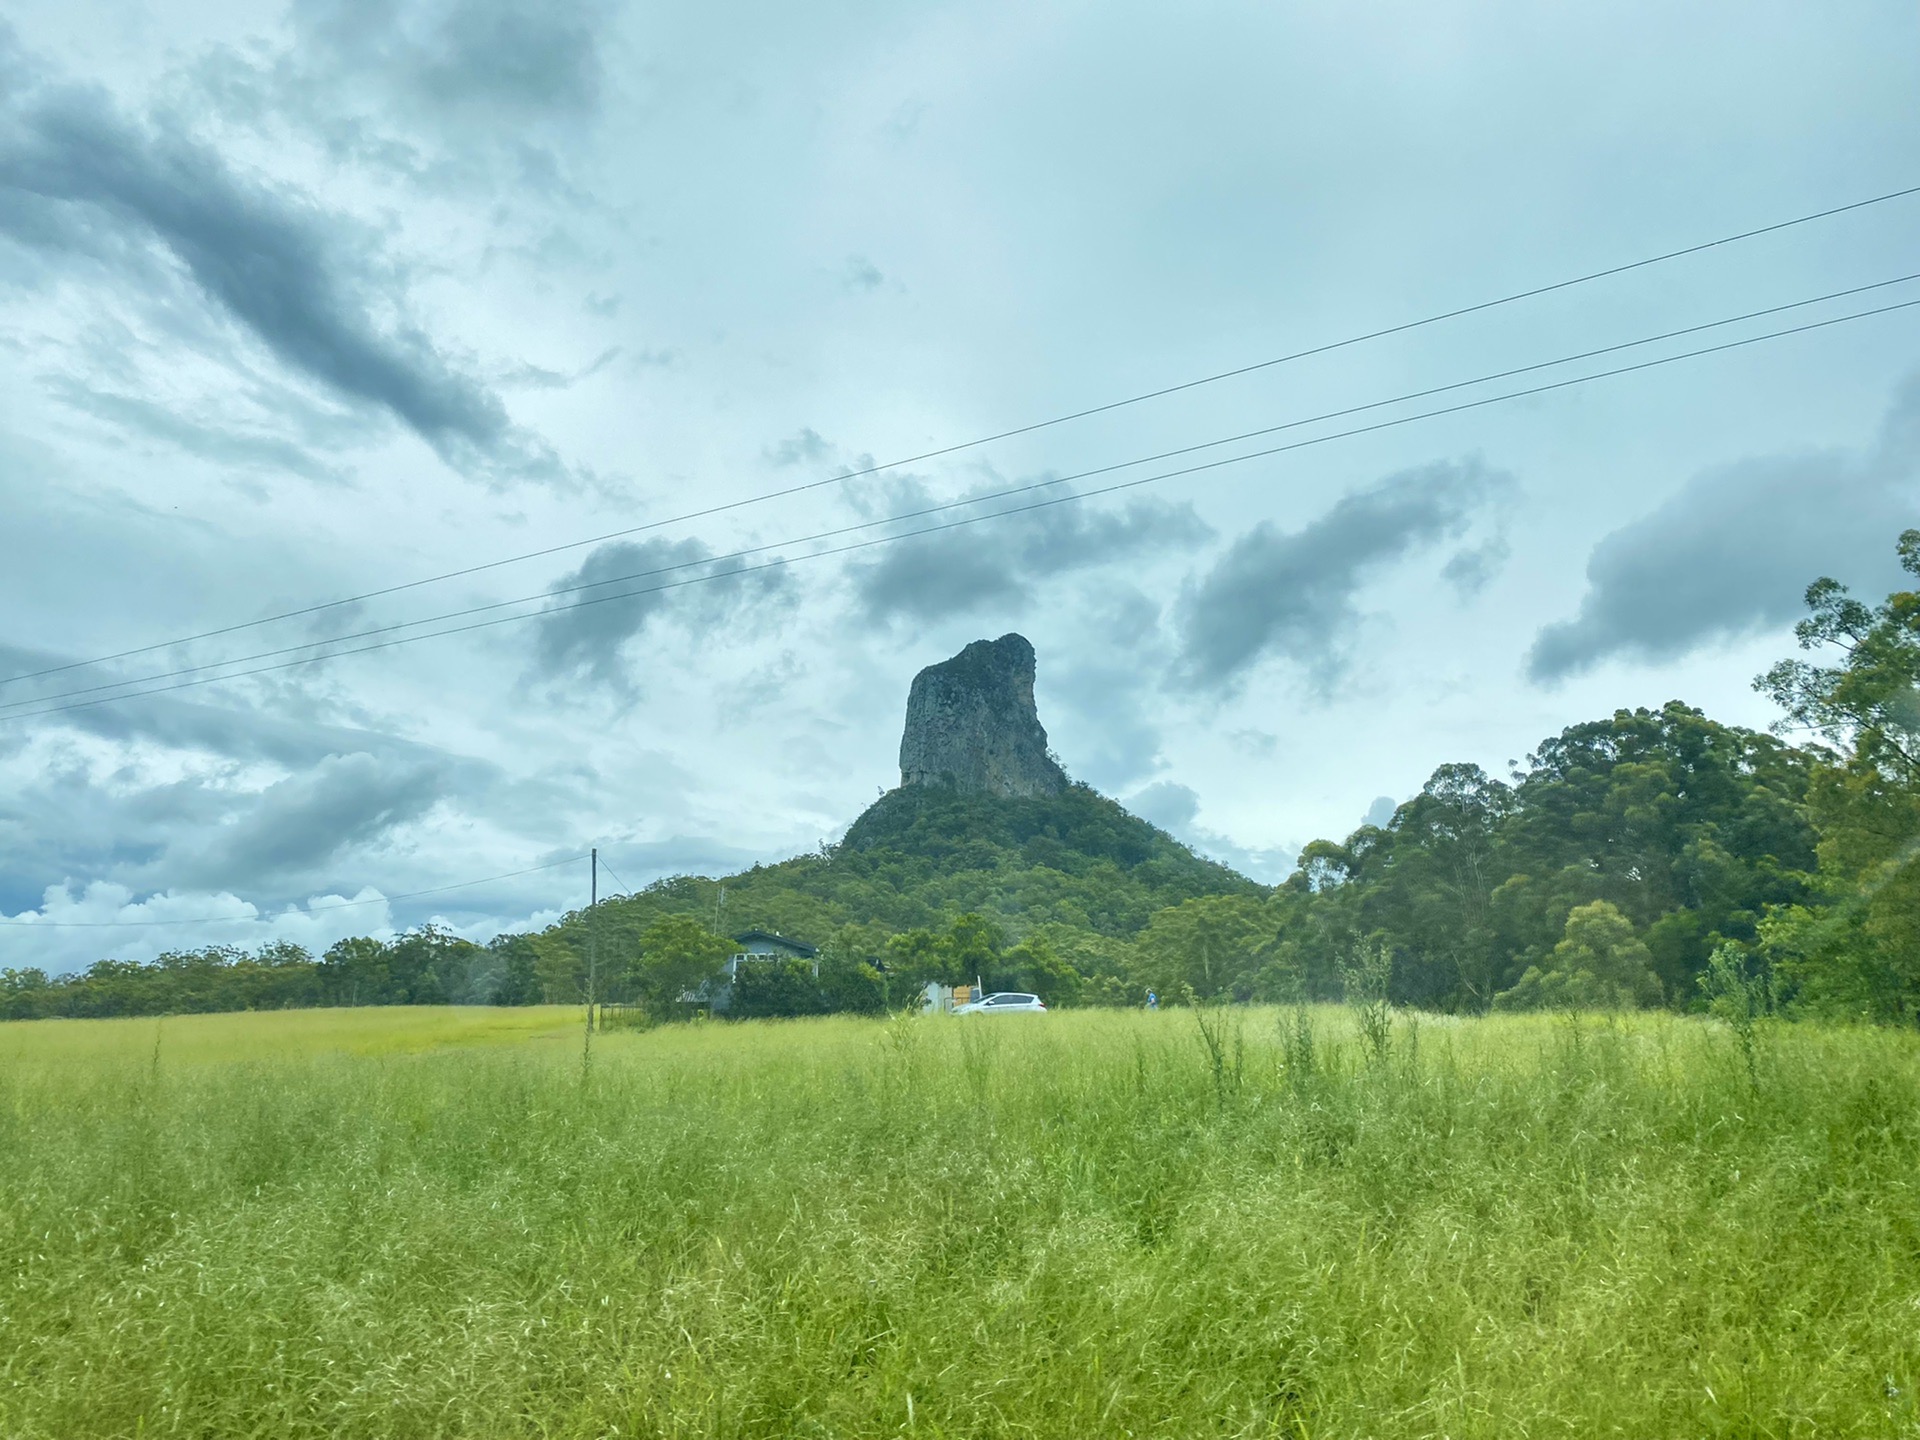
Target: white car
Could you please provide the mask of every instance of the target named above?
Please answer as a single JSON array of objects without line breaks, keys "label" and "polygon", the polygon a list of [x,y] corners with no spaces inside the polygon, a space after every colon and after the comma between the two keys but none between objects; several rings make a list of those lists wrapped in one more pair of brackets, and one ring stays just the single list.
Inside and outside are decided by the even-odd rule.
[{"label": "white car", "polygon": [[992,1013],[1045,1013],[1047,1008],[1037,995],[1018,992],[1000,992],[986,996],[982,1000],[955,1007],[954,1014]]}]

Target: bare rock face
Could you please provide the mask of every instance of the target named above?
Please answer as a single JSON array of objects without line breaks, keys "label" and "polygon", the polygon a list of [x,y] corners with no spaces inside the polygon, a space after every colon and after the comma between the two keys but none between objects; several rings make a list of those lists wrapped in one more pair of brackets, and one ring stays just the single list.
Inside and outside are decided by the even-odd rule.
[{"label": "bare rock face", "polygon": [[1020,634],[1007,634],[994,641],[975,641],[953,658],[921,670],[911,686],[900,754],[902,785],[929,785],[1005,797],[1055,796],[1067,787],[1068,777],[1048,753],[1046,733],[1038,720],[1034,697],[1035,651]]}]

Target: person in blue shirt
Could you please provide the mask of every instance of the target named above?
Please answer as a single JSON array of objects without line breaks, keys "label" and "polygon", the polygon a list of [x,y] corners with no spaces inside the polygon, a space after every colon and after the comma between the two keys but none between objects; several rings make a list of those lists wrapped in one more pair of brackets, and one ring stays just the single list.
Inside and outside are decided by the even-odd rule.
[{"label": "person in blue shirt", "polygon": [[1158,1006],[1158,1001],[1157,994],[1150,989],[1147,993],[1146,1006],[1149,1010],[1157,1010]]}]

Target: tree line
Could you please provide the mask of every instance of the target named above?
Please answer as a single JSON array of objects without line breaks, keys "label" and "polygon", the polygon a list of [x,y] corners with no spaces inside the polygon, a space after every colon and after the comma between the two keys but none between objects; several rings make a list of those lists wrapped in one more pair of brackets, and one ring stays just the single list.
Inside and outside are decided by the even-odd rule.
[{"label": "tree line", "polygon": [[[501,935],[482,945],[431,924],[391,939],[356,937],[339,940],[317,957],[299,944],[276,940],[253,951],[222,945],[167,952],[148,963],[102,960],[77,975],[55,978],[35,969],[0,969],[0,1019],[128,1016],[327,1006],[580,1003],[586,1000],[632,1004],[664,1018],[687,1008],[682,997],[712,978],[738,946],[683,914],[664,915],[638,931],[618,915],[581,912],[575,929],[583,935],[605,922],[606,934],[576,945],[574,931]],[[820,967],[774,963],[753,966],[738,988],[733,1012],[744,1017],[853,1011],[873,1014],[887,1008],[886,978],[872,965],[844,950],[824,954]]]},{"label": "tree line", "polygon": [[[1720,724],[1678,702],[1567,728],[1502,780],[1470,765],[1445,765],[1384,825],[1307,846],[1295,874],[1268,896],[1199,898],[1156,914],[1134,946],[1141,976],[1172,992],[1253,999],[1338,998],[1359,956],[1378,956],[1395,1002],[1455,1011],[1562,1006],[1702,1005],[1737,992],[1743,1006],[1915,1025],[1920,1015],[1920,727],[1920,593],[1904,589],[1871,606],[1826,577],[1807,590],[1808,616],[1795,627],[1803,656],[1782,661],[1754,682],[1784,713],[1773,735]],[[1920,577],[1920,529],[1898,538],[1901,567]]]},{"label": "tree line", "polygon": [[[1308,845],[1285,883],[1264,888],[1198,857],[1084,786],[1047,800],[989,801],[915,787],[886,796],[834,848],[718,881],[684,875],[568,916],[547,930],[477,944],[431,926],[391,939],[343,939],[317,958],[292,944],[173,952],[145,965],[106,959],[74,977],[0,969],[0,1017],[132,1014],[317,1005],[624,1001],[669,1018],[735,948],[724,921],[784,932],[820,946],[820,964],[763,962],[744,968],[733,1015],[875,1011],[910,1002],[930,980],[1037,992],[1051,1004],[1138,1004],[1149,988],[1169,1000],[1339,1000],[1370,975],[1394,1003],[1458,1012],[1562,1006],[1699,1005],[1730,987],[1767,1008],[1920,1023],[1920,592],[1902,590],[1871,606],[1828,578],[1813,584],[1796,635],[1803,652],[1755,680],[1783,711],[1777,734],[1724,725],[1679,701],[1568,727],[1500,778],[1470,764],[1445,764],[1384,824]],[[1920,530],[1898,541],[1901,566],[1920,577]]]}]

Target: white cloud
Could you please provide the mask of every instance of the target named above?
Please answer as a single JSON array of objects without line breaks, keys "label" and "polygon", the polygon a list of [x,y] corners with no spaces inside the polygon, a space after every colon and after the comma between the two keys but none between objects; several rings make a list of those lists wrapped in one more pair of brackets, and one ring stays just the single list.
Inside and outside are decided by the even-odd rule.
[{"label": "white cloud", "polygon": [[250,951],[272,941],[291,941],[318,955],[338,939],[357,934],[391,935],[395,929],[387,900],[370,886],[351,896],[319,895],[270,913],[228,892],[159,892],[138,896],[125,885],[96,880],[77,891],[64,884],[47,887],[38,905],[11,916],[0,914],[0,941],[5,941],[9,968],[41,968],[53,974],[82,969],[99,957],[146,962],[167,951],[231,944]]}]

